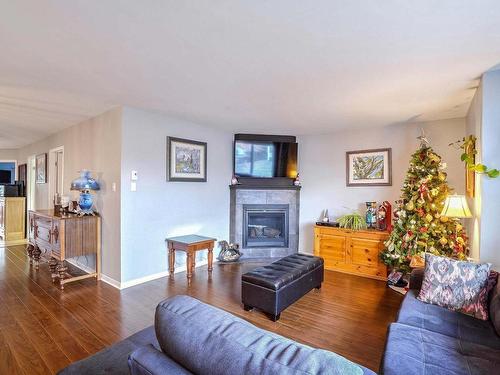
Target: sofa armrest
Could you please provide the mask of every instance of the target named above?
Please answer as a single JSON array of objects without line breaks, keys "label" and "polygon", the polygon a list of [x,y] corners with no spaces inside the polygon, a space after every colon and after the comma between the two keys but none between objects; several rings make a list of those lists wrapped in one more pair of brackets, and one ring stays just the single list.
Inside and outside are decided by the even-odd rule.
[{"label": "sofa armrest", "polygon": [[411,289],[420,290],[421,288],[424,276],[424,268],[416,268],[411,271],[409,284],[409,288]]},{"label": "sofa armrest", "polygon": [[128,356],[128,363],[131,375],[186,375],[191,373],[171,359],[162,352],[158,350],[152,345],[147,345],[137,349]]}]

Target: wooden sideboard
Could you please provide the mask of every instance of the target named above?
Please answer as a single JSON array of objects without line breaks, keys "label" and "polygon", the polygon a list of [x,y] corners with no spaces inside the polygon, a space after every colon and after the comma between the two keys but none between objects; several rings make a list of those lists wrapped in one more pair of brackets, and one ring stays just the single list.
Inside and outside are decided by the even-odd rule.
[{"label": "wooden sideboard", "polygon": [[357,275],[382,280],[386,280],[387,276],[387,271],[386,266],[380,261],[380,253],[384,248],[384,243],[387,239],[390,233],[376,230],[363,230],[357,231],[340,228],[320,226],[315,226],[314,231],[315,237],[314,254],[324,258],[324,265],[325,269]]},{"label": "wooden sideboard", "polygon": [[[59,279],[61,289],[64,289],[64,284],[70,282],[92,277],[100,280],[101,264],[101,225],[99,216],[81,216],[74,214],[63,214],[57,213],[52,210],[41,210],[37,211],[29,211],[28,255],[30,259],[30,263],[34,263],[36,269],[40,268],[39,263],[42,254],[49,258],[49,267],[54,282]],[[95,256],[95,272],[74,276],[67,273],[68,269],[64,261],[68,259],[91,255]]]},{"label": "wooden sideboard", "polygon": [[0,197],[0,237],[5,241],[10,241],[23,240],[26,238],[25,221],[25,211],[26,197]]}]

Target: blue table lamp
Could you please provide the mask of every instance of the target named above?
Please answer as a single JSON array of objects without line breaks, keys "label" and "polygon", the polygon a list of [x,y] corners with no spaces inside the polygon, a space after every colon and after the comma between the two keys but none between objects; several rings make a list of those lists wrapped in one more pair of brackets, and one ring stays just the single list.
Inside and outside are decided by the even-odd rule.
[{"label": "blue table lamp", "polygon": [[72,181],[71,186],[71,190],[80,191],[79,206],[81,210],[81,214],[86,215],[95,215],[92,209],[93,203],[92,196],[90,191],[97,191],[101,189],[97,181],[90,176],[90,170],[81,170],[80,173],[80,177]]}]

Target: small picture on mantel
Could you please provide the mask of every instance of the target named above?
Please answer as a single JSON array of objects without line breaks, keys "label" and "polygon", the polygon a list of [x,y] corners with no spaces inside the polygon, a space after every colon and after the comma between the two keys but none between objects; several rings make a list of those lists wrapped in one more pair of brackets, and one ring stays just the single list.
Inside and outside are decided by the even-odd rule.
[{"label": "small picture on mantel", "polygon": [[207,182],[207,143],[184,139],[171,137],[167,137],[167,181],[194,182]]},{"label": "small picture on mantel", "polygon": [[388,186],[392,185],[392,171],[391,148],[386,148],[382,149],[379,149],[352,151],[346,153],[346,182],[347,186]]}]

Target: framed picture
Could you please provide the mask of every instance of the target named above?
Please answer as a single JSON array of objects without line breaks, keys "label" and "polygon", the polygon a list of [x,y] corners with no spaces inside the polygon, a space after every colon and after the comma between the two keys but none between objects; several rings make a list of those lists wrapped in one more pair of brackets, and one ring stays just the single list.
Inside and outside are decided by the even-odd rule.
[{"label": "framed picture", "polygon": [[[475,198],[475,171],[468,168],[467,162],[465,165],[465,176],[466,194],[468,197]],[[475,145],[475,140],[474,142],[468,143],[464,151],[471,159],[472,163],[475,164],[475,152],[476,154]]]},{"label": "framed picture", "polygon": [[42,154],[36,155],[36,167],[35,172],[36,176],[35,181],[38,184],[45,184],[47,181],[47,153]]},{"label": "framed picture", "polygon": [[391,148],[385,148],[383,149],[379,149],[352,151],[346,153],[346,182],[347,186],[388,186],[392,185],[392,171]]},{"label": "framed picture", "polygon": [[200,182],[207,182],[207,143],[184,139],[171,137],[167,137],[167,181]]}]

